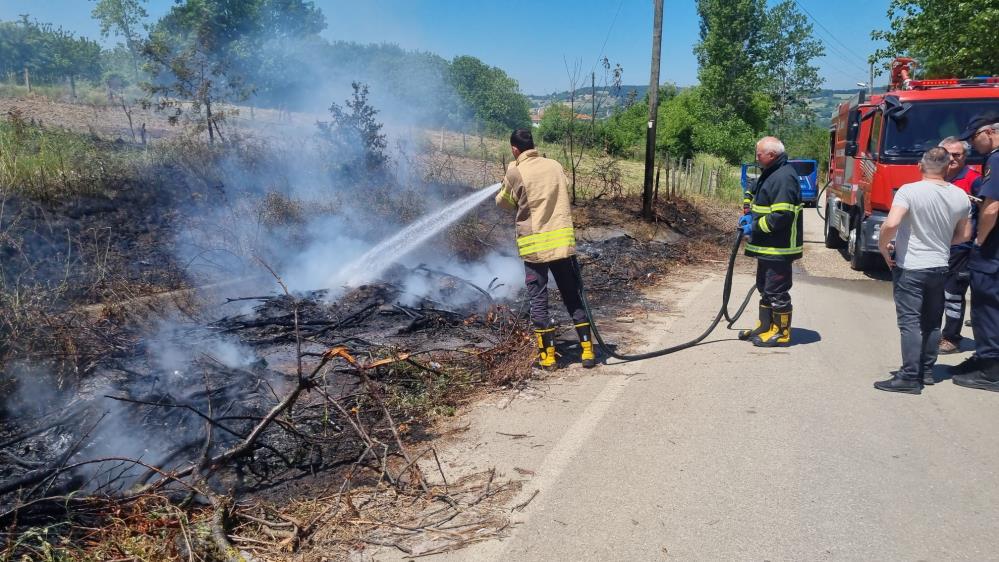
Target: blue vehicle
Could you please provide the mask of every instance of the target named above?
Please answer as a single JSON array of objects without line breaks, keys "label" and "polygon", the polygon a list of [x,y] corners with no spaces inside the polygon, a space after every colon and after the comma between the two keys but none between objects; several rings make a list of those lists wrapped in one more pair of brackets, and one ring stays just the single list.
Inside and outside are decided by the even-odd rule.
[{"label": "blue vehicle", "polygon": [[[802,203],[806,206],[816,206],[818,193],[817,181],[817,172],[818,164],[816,160],[810,159],[793,159],[788,161],[795,169],[799,179],[801,190]],[[758,163],[743,163],[741,169],[741,183],[744,190],[750,187],[755,191],[755,183],[761,173]]]}]

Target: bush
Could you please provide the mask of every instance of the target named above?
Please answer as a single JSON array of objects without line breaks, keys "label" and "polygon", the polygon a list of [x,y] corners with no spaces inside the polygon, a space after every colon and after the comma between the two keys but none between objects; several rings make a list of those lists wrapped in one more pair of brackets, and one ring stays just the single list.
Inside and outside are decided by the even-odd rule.
[{"label": "bush", "polygon": [[25,121],[18,111],[10,110],[6,121],[0,122],[0,188],[38,200],[52,200],[71,195],[103,193],[108,186],[135,176],[137,150],[118,147],[112,143],[99,141],[89,136],[61,130],[47,129]]}]

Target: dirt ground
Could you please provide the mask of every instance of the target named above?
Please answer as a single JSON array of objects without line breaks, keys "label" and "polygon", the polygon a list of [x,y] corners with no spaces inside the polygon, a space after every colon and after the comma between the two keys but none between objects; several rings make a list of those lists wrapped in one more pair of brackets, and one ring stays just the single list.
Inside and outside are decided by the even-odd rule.
[{"label": "dirt ground", "polygon": [[[63,128],[77,132],[90,133],[109,140],[121,139],[128,142],[140,142],[143,125],[148,139],[158,139],[180,132],[180,127],[169,122],[168,114],[153,107],[144,108],[137,103],[124,108],[119,104],[99,105],[58,101],[38,96],[7,98],[0,97],[0,115],[5,115],[14,108],[20,111],[26,120],[42,126]],[[289,131],[314,127],[316,120],[327,120],[328,116],[254,108],[246,106],[226,106],[228,126],[249,131],[262,136],[278,136]]]},{"label": "dirt ground", "polygon": [[[177,308],[177,290],[192,287],[182,264],[173,263],[168,246],[173,243],[185,194],[145,190],[140,186],[124,186],[115,198],[95,198],[37,206],[21,200],[11,203],[27,221],[20,225],[30,247],[46,259],[23,260],[18,273],[26,279],[63,277],[75,283],[65,297],[75,305],[95,305],[112,298],[118,306],[163,295],[164,304]],[[648,339],[629,319],[660,312],[668,315],[675,304],[648,296],[691,264],[718,267],[727,257],[737,209],[731,204],[700,198],[657,201],[655,222],[647,223],[639,218],[640,199],[631,196],[584,202],[574,209],[583,274],[593,303],[618,320],[607,332],[628,349]],[[335,490],[356,451],[337,448],[327,456],[286,436],[273,444],[274,456],[262,451],[245,463],[249,471],[267,469],[259,478],[267,490],[230,510],[241,531],[259,540],[274,538],[251,521],[284,516],[301,522],[302,512],[323,522],[322,530],[311,529],[309,541],[293,559],[320,560],[322,549],[379,540],[392,525],[375,520],[380,517],[414,518],[441,508],[432,501],[415,502],[413,481],[396,483],[394,503],[386,501],[381,479],[367,481],[339,520],[322,520],[323,502],[341,501]],[[409,308],[395,303],[392,290],[367,287],[354,306],[311,306],[300,320],[307,323],[305,351],[312,361],[340,345],[352,352],[375,350],[400,332],[421,334],[420,347],[472,331],[483,340],[498,334],[517,335],[517,343],[486,367],[499,370],[516,363],[530,379],[531,342],[526,335],[522,303],[504,303],[504,315],[445,310],[432,302]],[[246,419],[260,419],[294,373],[298,311],[279,306],[280,299],[257,301],[265,304],[253,312],[214,319],[215,323],[199,327],[245,334],[270,346],[266,362],[236,369],[220,369],[223,387],[239,389],[237,399],[251,406],[236,411],[243,425],[232,425],[231,435],[210,445],[216,449],[237,444],[236,434],[249,430]],[[144,342],[138,334],[116,335],[114,351],[94,359],[89,372],[114,372],[115,388],[129,391],[131,398],[155,404],[184,404],[212,408],[217,390],[198,380],[159,386],[158,367],[142,358]],[[108,138],[132,139],[127,116],[123,110],[26,98],[0,100],[0,115],[15,107],[28,119],[47,127],[63,127]],[[478,185],[498,181],[502,174],[502,159],[487,155],[479,158],[434,152],[422,154],[424,169],[439,175],[435,180]],[[507,509],[501,507],[515,489],[479,473],[477,479],[452,488],[461,505],[475,507],[489,524],[481,538],[495,536],[505,528]],[[380,411],[370,412],[374,435],[389,443],[394,432],[402,430],[408,443],[423,449],[455,429],[436,425],[432,416],[413,416],[383,423]],[[232,124],[248,132],[269,135],[293,128],[314,126],[315,116],[255,110],[252,120],[243,110]],[[430,356],[414,370],[392,366],[376,372],[387,379],[400,376],[404,386],[443,384],[434,377],[446,371]],[[43,442],[31,452],[29,468],[53,460],[56,442],[84,440],[77,420],[58,436],[45,429]],[[132,129],[145,124],[149,138],[158,139],[177,131],[162,115],[136,107],[132,114]],[[579,354],[572,329],[564,322],[559,346],[563,365],[573,365]],[[448,398],[447,407],[463,406],[494,390],[484,385]],[[151,418],[157,427],[200,428],[201,419]],[[512,227],[493,216],[491,235],[512,242]],[[282,473],[283,486],[274,485],[270,473],[283,455],[294,460]],[[64,239],[88,242],[90,251],[78,257],[65,252]],[[217,299],[255,297],[224,286],[211,291]],[[327,418],[298,415],[303,427],[326,428]],[[25,474],[23,461],[6,463],[4,477]],[[492,379],[514,389],[526,379],[519,376]],[[413,543],[426,542],[437,530],[409,533]],[[304,408],[322,414],[323,402],[314,395]],[[17,425],[5,433],[13,438],[33,428]],[[230,477],[243,486],[243,462]],[[184,332],[180,341],[196,341],[201,331]],[[405,511],[398,504],[412,499],[419,509]],[[555,291],[552,308],[565,320]],[[118,280],[132,292],[119,292],[110,280]],[[60,489],[71,489],[74,481],[61,480]],[[392,352],[415,351],[401,343]],[[358,371],[356,366],[338,364],[338,369]],[[136,392],[135,376],[146,385]],[[393,470],[406,472],[396,459]],[[185,441],[184,452],[197,452]],[[349,426],[343,419],[335,431]],[[247,380],[258,381],[246,390]]]}]

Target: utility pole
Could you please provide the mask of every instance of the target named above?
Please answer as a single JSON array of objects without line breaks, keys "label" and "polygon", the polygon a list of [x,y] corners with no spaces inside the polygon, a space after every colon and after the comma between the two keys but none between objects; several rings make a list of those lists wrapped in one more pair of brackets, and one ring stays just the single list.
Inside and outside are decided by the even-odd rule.
[{"label": "utility pole", "polygon": [[652,58],[649,97],[649,117],[648,122],[643,190],[643,217],[650,221],[654,218],[653,204],[653,183],[655,163],[656,137],[656,125],[658,106],[658,92],[661,48],[663,5],[663,0],[654,0],[655,8],[653,28]]},{"label": "utility pole", "polygon": [[593,133],[595,132],[596,110],[595,83],[595,72],[591,72],[591,138],[591,142],[593,142]]},{"label": "utility pole", "polygon": [[869,82],[868,80],[869,97],[873,95],[873,91],[874,87],[873,85],[874,79],[874,62],[872,61],[869,66]]}]

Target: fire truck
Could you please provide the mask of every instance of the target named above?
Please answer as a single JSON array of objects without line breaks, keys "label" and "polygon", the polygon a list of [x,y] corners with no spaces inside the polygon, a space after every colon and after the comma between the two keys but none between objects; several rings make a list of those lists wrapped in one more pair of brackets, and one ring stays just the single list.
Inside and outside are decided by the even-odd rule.
[{"label": "fire truck", "polygon": [[[864,92],[841,104],[833,114],[829,137],[830,152],[827,188],[825,194],[824,242],[827,248],[846,248],[852,269],[863,270],[884,266],[878,251],[878,240],[880,229],[890,209],[894,193],[902,185],[921,179],[918,163],[924,151],[936,146],[945,137],[959,134],[974,115],[990,110],[999,111],[999,77],[964,79],[933,79],[919,80],[911,78],[916,62],[910,58],[897,58],[892,62],[890,85],[887,91],[866,97]],[[980,169],[985,157],[972,151],[968,159],[968,164]]]}]

